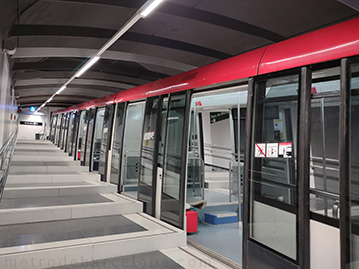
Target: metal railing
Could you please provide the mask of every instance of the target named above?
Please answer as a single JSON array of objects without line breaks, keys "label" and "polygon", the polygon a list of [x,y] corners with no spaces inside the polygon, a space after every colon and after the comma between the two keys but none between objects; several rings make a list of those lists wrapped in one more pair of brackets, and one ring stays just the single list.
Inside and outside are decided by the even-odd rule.
[{"label": "metal railing", "polygon": [[11,136],[6,142],[3,146],[0,151],[0,162],[1,160],[0,169],[1,173],[0,188],[0,202],[2,198],[9,171],[10,165],[14,151],[17,139],[17,137],[18,129],[16,129]]}]

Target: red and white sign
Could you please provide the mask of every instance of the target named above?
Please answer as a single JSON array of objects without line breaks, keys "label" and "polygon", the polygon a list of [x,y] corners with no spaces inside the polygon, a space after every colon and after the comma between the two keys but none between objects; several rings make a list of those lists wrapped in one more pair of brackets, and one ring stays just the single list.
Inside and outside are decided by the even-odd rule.
[{"label": "red and white sign", "polygon": [[292,142],[287,142],[283,143],[279,143],[279,156],[283,157],[284,158],[291,158],[292,156]]},{"label": "red and white sign", "polygon": [[255,144],[255,157],[258,158],[262,158],[266,157],[266,153],[265,155],[266,149],[266,145],[265,143],[261,143],[259,144]]}]

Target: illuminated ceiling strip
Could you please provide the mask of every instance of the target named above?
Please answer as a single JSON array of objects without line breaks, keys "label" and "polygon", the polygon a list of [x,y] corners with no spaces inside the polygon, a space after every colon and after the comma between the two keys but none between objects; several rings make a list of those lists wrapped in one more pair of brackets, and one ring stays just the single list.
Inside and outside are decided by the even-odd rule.
[{"label": "illuminated ceiling strip", "polygon": [[163,2],[163,0],[148,0],[134,15],[134,16],[123,25],[121,29],[120,29],[100,48],[98,52],[89,59],[70,79],[49,99],[39,107],[36,111],[37,112],[49,102],[53,99],[54,96],[60,93],[65,89],[67,85],[71,83],[74,79],[79,77],[98,61],[103,53],[107,50],[136,23],[142,18],[144,18],[150,14],[155,8],[159,6],[159,4]]}]

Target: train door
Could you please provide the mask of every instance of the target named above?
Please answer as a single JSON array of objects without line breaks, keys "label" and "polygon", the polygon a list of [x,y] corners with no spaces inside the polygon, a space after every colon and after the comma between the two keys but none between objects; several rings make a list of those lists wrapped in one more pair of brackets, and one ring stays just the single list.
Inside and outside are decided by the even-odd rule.
[{"label": "train door", "polygon": [[64,135],[64,141],[63,146],[64,152],[68,153],[68,145],[70,142],[69,135],[71,135],[72,129],[71,129],[73,113],[69,113],[67,114],[66,127]]},{"label": "train door", "polygon": [[185,186],[187,149],[189,120],[190,90],[185,93],[171,94],[168,101],[166,117],[162,118],[161,136],[165,138],[164,143],[159,142],[159,156],[164,156],[157,161],[160,163],[158,170],[158,180],[162,179],[162,190],[156,194],[156,199],[161,199],[160,210],[160,219],[182,229],[184,226],[185,204],[185,198],[186,186]]},{"label": "train door", "polygon": [[131,195],[137,197],[138,182],[139,176],[140,151],[141,145],[142,131],[144,112],[145,102],[129,103],[126,110],[125,127],[123,141],[122,155],[121,160],[121,191]]},{"label": "train door", "polygon": [[359,269],[359,156],[358,152],[359,144],[359,94],[359,60],[354,58],[347,61],[346,72],[346,76],[348,76],[346,83],[348,89],[345,89],[347,98],[349,103],[346,110],[349,112],[349,116],[347,128],[349,129],[349,135],[345,149],[348,153],[346,157],[349,162],[345,166],[341,175],[342,176],[346,173],[345,180],[342,184],[345,194],[341,199],[340,212],[341,217],[345,217],[345,225],[342,225],[342,243],[346,242],[344,249],[346,255],[344,260],[345,262],[346,268]]},{"label": "train door", "polygon": [[[298,106],[300,90],[299,75],[292,75],[255,81],[253,100],[253,111],[247,114],[252,121],[251,136],[246,154],[250,154],[250,160],[246,159],[245,166],[249,168],[247,172],[249,193],[244,194],[245,204],[249,207],[248,222],[244,222],[245,227],[248,227],[248,234],[245,230],[244,236],[248,235],[248,241],[244,239],[245,256],[246,262],[242,265],[249,268],[263,265],[267,268],[297,268],[299,243],[298,194],[298,185],[297,174],[298,170],[297,140],[298,134],[297,130],[299,114]],[[245,212],[244,219],[247,216]]]},{"label": "train door", "polygon": [[121,165],[122,147],[125,115],[126,103],[117,103],[115,110],[116,112],[114,118],[114,127],[112,138],[112,142],[111,155],[110,153],[111,159],[108,161],[111,163],[109,176],[110,178],[110,183],[118,185],[118,190],[120,193],[120,169]]},{"label": "train door", "polygon": [[161,200],[160,197],[156,199],[156,194],[161,192],[162,179],[160,176],[160,171],[162,171],[164,142],[165,137],[164,133],[165,129],[165,122],[167,111],[168,97],[159,96],[147,99],[146,103],[142,138],[142,142],[140,158],[140,172],[139,181],[138,198],[144,205],[144,212],[160,219],[160,204]]},{"label": "train door", "polygon": [[55,145],[58,146],[59,146],[59,142],[61,135],[62,118],[64,116],[61,114],[59,114],[58,117],[56,130],[55,141]]},{"label": "train door", "polygon": [[54,115],[53,118],[52,122],[52,126],[51,130],[50,137],[51,142],[55,143],[55,139],[56,129],[58,116],[56,115]]},{"label": "train door", "polygon": [[310,114],[310,190],[310,252],[311,268],[322,268],[331,269],[340,268],[339,214],[339,152],[339,130],[340,98],[340,66],[323,69],[317,71],[313,71],[312,80],[312,88]]},{"label": "train door", "polygon": [[84,156],[84,166],[88,166],[89,167],[89,171],[91,171],[92,167],[92,162],[91,164],[92,158],[92,146],[94,134],[95,120],[96,113],[97,109],[95,108],[88,110],[88,119],[87,132]]},{"label": "train door", "polygon": [[93,139],[92,142],[90,160],[90,171],[98,171],[99,162],[100,156],[101,142],[102,134],[102,130],[104,121],[105,111],[105,107],[100,107],[102,108],[97,108],[94,123]]},{"label": "train door", "polygon": [[60,147],[63,151],[64,147],[66,141],[68,128],[68,119],[69,115],[70,114],[66,113],[63,115],[63,119],[62,130],[61,139],[59,147]]},{"label": "train door", "polygon": [[81,111],[79,116],[78,129],[77,133],[75,151],[74,156],[74,160],[81,160],[81,153],[82,145],[84,137],[84,128],[86,120],[87,116],[86,118],[87,111]]},{"label": "train door", "polygon": [[75,114],[76,113],[73,112],[69,113],[68,124],[68,128],[66,141],[65,148],[65,152],[69,153],[72,145],[72,139],[74,128],[74,120]]},{"label": "train door", "polygon": [[107,181],[108,169],[110,161],[109,160],[111,146],[112,128],[113,127],[114,111],[115,105],[109,105],[108,107],[107,105],[104,115],[104,117],[102,129],[101,144],[100,149],[99,164],[99,168],[98,170],[102,181]]},{"label": "train door", "polygon": [[70,129],[71,127],[71,136],[69,136],[70,142],[68,145],[68,154],[69,156],[73,156],[75,154],[75,150],[76,146],[78,132],[79,122],[79,116],[80,112],[74,112],[73,115],[72,123]]},{"label": "train door", "polygon": [[85,164],[86,155],[86,151],[87,147],[86,148],[87,142],[89,126],[89,123],[91,119],[92,110],[87,110],[83,112],[84,117],[83,122],[83,126],[82,130],[80,130],[82,133],[81,138],[80,157],[81,165],[84,166]]}]

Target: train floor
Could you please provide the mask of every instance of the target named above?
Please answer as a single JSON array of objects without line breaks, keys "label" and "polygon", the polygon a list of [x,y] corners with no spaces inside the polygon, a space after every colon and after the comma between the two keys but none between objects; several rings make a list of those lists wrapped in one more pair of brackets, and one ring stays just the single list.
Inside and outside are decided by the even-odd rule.
[{"label": "train floor", "polygon": [[240,265],[242,264],[242,229],[238,229],[238,223],[232,223],[220,225],[214,225],[203,223],[198,223],[198,231],[195,233],[188,234],[188,238],[209,249],[223,256]]},{"label": "train floor", "polygon": [[100,181],[100,175],[94,172],[88,172],[88,168],[81,166],[64,152],[48,141],[33,141],[19,140],[16,147],[2,201],[0,203],[0,268],[203,268],[231,268],[212,257],[188,245],[185,232],[143,213],[142,205],[139,201],[117,193],[117,186]]}]

